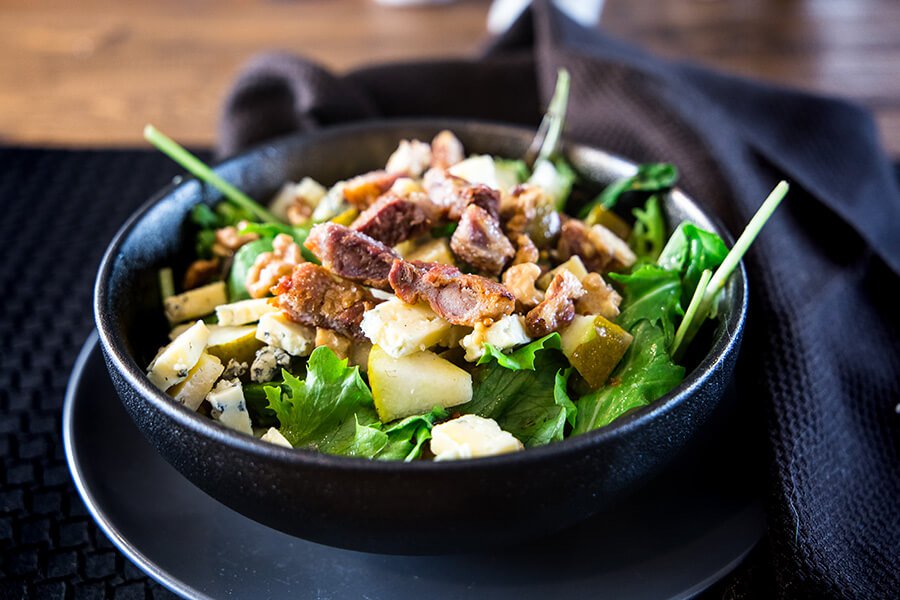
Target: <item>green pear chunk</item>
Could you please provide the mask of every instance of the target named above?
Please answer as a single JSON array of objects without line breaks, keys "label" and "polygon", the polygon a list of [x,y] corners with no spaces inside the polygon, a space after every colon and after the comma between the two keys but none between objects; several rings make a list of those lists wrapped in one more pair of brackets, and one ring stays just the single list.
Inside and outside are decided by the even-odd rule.
[{"label": "green pear chunk", "polygon": [[619,326],[600,315],[578,315],[561,334],[561,349],[569,361],[594,390],[603,386],[611,373],[620,361],[633,340],[633,336]]}]

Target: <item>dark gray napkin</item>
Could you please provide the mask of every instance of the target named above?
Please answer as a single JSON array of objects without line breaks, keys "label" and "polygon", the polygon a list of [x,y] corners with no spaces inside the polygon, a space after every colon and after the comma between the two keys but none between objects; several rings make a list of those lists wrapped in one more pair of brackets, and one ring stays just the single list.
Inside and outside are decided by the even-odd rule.
[{"label": "dark gray napkin", "polygon": [[784,597],[892,597],[900,587],[900,418],[894,410],[900,400],[900,319],[897,311],[900,267],[900,189],[869,114],[854,105],[735,78],[687,64],[662,61],[600,33],[577,26],[546,2],[537,2],[480,60],[424,62],[367,67],[339,77],[303,59],[286,55],[263,55],[242,73],[228,97],[221,122],[219,154],[228,155],[272,136],[368,118],[421,116],[470,117],[536,125],[553,88],[557,67],[566,66],[573,76],[567,135],[640,161],[671,161],[682,171],[681,186],[718,214],[734,234],[740,230],[779,178],[790,180],[792,193],[745,259],[751,280],[751,316],[737,380],[744,397],[764,408],[767,418],[771,469],[767,548],[777,587]]}]

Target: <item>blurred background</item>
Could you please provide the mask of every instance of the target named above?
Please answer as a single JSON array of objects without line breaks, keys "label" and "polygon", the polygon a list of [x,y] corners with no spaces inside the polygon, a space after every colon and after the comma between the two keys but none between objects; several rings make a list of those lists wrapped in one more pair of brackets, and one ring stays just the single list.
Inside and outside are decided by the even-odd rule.
[{"label": "blurred background", "polygon": [[[0,144],[13,145],[80,146],[138,146],[143,125],[150,121],[192,146],[212,146],[220,104],[239,67],[256,52],[278,48],[308,56],[340,72],[369,62],[407,60],[442,56],[475,57],[491,36],[486,25],[491,3],[486,0],[458,0],[402,6],[403,0],[157,0],[151,1],[67,0],[0,0]],[[605,0],[599,27],[668,58],[692,60],[735,73],[858,101],[874,111],[888,152],[900,156],[900,1],[891,0]]]}]

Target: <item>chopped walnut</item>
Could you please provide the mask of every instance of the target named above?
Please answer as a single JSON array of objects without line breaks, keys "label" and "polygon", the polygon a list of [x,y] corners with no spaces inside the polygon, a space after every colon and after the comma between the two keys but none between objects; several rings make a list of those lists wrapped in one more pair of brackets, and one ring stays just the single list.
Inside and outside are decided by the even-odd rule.
[{"label": "chopped walnut", "polygon": [[317,328],[316,332],[315,347],[326,346],[330,348],[338,357],[343,359],[348,357],[352,341],[348,338],[328,329],[321,328]]},{"label": "chopped walnut", "polygon": [[544,299],[544,293],[535,287],[535,282],[541,274],[541,269],[537,264],[531,263],[522,263],[511,267],[504,272],[503,277],[503,283],[506,287],[515,297],[518,305],[520,309],[528,309],[534,307]]},{"label": "chopped walnut", "polygon": [[292,272],[294,267],[303,262],[301,249],[288,234],[278,234],[273,241],[273,251],[260,254],[248,271],[246,281],[246,287],[252,298],[261,298],[266,296],[282,276],[289,276]]},{"label": "chopped walnut", "polygon": [[183,278],[183,290],[190,290],[210,283],[218,277],[220,273],[220,262],[218,258],[214,258],[209,260],[199,259],[190,264]]},{"label": "chopped walnut", "polygon": [[561,225],[560,213],[556,209],[553,199],[545,193],[543,189],[533,184],[521,184],[514,187],[509,194],[505,194],[501,197],[500,212],[504,230],[512,238],[519,234],[527,234],[535,246],[539,248],[547,248],[559,234]]},{"label": "chopped walnut", "polygon": [[[254,233],[240,233],[238,227],[228,226],[217,230],[215,235],[216,241],[213,247],[213,253],[219,256],[227,257],[232,255],[242,246],[259,238],[258,234]],[[243,226],[244,222],[240,222],[239,227]]]},{"label": "chopped walnut", "polygon": [[575,306],[577,314],[592,315],[600,315],[608,319],[613,319],[620,314],[619,308],[622,298],[617,291],[604,280],[599,273],[591,273],[582,279],[581,283],[585,290],[586,294],[577,300]]},{"label": "chopped walnut", "polygon": [[537,263],[540,257],[539,251],[529,237],[525,234],[518,234],[514,239],[517,250],[512,261],[512,265],[517,265],[527,263]]},{"label": "chopped walnut", "polygon": [[398,147],[390,157],[387,162],[385,170],[389,173],[403,175],[414,178],[420,177],[429,166],[432,160],[432,151],[430,145],[418,140],[401,140]]},{"label": "chopped walnut", "polygon": [[462,161],[465,157],[464,149],[462,144],[454,134],[448,130],[443,130],[434,137],[431,143],[431,166],[436,168],[445,169]]},{"label": "chopped walnut", "polygon": [[303,225],[308,222],[313,212],[313,207],[306,203],[301,197],[296,202],[286,208],[286,216],[289,223],[293,226]]}]

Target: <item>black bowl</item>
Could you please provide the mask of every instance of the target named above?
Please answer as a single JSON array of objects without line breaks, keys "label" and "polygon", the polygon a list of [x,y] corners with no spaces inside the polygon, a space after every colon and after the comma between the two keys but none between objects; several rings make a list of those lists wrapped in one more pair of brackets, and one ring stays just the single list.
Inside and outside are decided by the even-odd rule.
[{"label": "black bowl", "polygon": [[[164,189],[134,214],[114,238],[100,266],[95,289],[95,317],[108,370],[125,407],[143,433],[172,465],[207,493],[237,511],[268,526],[313,541],[356,550],[408,554],[461,552],[512,543],[558,531],[586,518],[619,499],[656,473],[700,430],[714,412],[731,377],[739,349],[747,307],[746,275],[742,268],[735,273],[726,290],[724,308],[710,340],[710,352],[700,357],[683,382],[663,398],[601,429],[554,444],[514,454],[457,462],[380,462],[281,448],[235,432],[178,404],[150,384],[143,371],[167,333],[157,287],[157,269],[167,265],[184,265],[189,261],[193,242],[188,224],[190,208],[200,202],[215,203],[219,194],[193,180]],[[429,139],[442,128],[454,130],[469,152],[521,157],[534,132],[520,128],[474,122],[396,121],[353,125],[273,142],[219,165],[217,172],[255,198],[270,198],[284,181],[310,175],[325,184],[382,166],[401,138]],[[632,164],[595,148],[570,144],[565,153],[584,179],[598,187],[635,169]],[[665,210],[672,225],[686,219],[727,236],[695,203],[676,190],[665,200]]]}]

